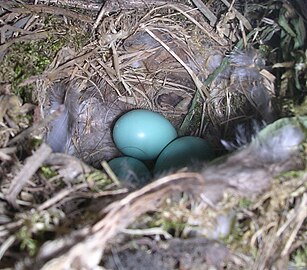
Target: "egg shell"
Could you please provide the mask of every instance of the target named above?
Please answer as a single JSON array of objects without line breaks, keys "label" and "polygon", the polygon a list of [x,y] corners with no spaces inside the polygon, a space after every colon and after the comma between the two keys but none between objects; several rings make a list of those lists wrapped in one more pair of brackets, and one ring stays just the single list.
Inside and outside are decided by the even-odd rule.
[{"label": "egg shell", "polygon": [[194,162],[205,161],[212,160],[215,156],[214,152],[211,146],[207,141],[203,139],[198,137],[189,136],[185,136],[176,139],[166,146],[160,154],[155,164],[154,171],[156,173],[161,173],[168,170],[182,168],[186,166],[192,166]]},{"label": "egg shell", "polygon": [[110,167],[120,181],[137,184],[135,185],[143,184],[150,179],[151,175],[151,174],[145,164],[141,161],[137,159],[130,157],[122,156],[124,157],[118,157],[111,160],[108,163]]},{"label": "egg shell", "polygon": [[113,140],[118,149],[125,155],[137,158],[143,160],[151,160],[155,159],[166,145],[177,137],[177,132],[171,123],[165,118],[161,114],[147,110],[141,109],[133,110],[123,115],[116,122],[113,131]]}]

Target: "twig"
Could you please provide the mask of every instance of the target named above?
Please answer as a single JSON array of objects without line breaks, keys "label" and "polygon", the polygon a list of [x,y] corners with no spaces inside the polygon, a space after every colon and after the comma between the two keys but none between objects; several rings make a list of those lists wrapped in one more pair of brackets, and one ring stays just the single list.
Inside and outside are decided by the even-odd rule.
[{"label": "twig", "polygon": [[206,16],[209,21],[211,26],[214,26],[217,20],[217,18],[205,4],[200,0],[192,0],[192,1],[195,5],[200,11],[204,16]]},{"label": "twig", "polygon": [[13,235],[12,235],[2,243],[0,247],[0,262],[2,258],[5,253],[15,241],[16,239],[17,238]]},{"label": "twig", "polygon": [[12,205],[16,207],[17,206],[16,202],[16,198],[17,196],[26,184],[42,164],[46,158],[50,155],[52,151],[51,149],[47,144],[43,143],[33,155],[27,159],[25,165],[15,177],[12,181],[10,187],[6,196],[7,201],[11,203]]},{"label": "twig", "polygon": [[98,198],[108,196],[113,196],[127,193],[130,191],[126,188],[120,188],[122,189],[112,190],[103,191],[92,193],[87,192],[83,192],[75,193],[79,195],[81,196],[79,197],[86,198]]},{"label": "twig", "polygon": [[29,42],[36,40],[44,39],[51,35],[51,31],[41,31],[43,32],[38,32],[27,35],[21,36],[8,41],[0,46],[0,53],[5,51],[7,49],[12,45],[15,43],[24,42],[28,41]]},{"label": "twig", "polygon": [[155,228],[141,229],[125,229],[119,230],[123,233],[131,235],[162,235],[167,239],[171,239],[172,237],[173,236],[166,231],[159,227]]},{"label": "twig", "polygon": [[[189,74],[193,80],[201,96],[202,96],[203,100],[206,100],[206,97],[208,98],[210,98],[210,94],[207,90],[207,89],[203,87],[203,84],[193,71],[177,54],[164,42],[159,38],[150,30],[147,27],[143,26],[144,30],[153,38],[159,42],[178,62],[184,67]],[[206,96],[205,98],[204,94],[204,92]]]},{"label": "twig", "polygon": [[122,186],[121,182],[119,181],[117,177],[112,170],[106,161],[102,161],[101,164],[103,168],[106,172],[107,174],[114,183],[118,186]]},{"label": "twig", "polygon": [[120,72],[120,66],[118,54],[113,41],[112,43],[111,41],[111,46],[113,58],[114,69],[115,69],[118,80],[120,81],[125,89],[128,93],[130,96],[132,93],[130,87],[128,85],[123,79]]},{"label": "twig", "polygon": [[65,9],[54,6],[38,5],[24,5],[24,7],[22,8],[10,8],[10,11],[16,13],[26,14],[35,12],[40,13],[45,13],[55,15],[60,15],[70,17],[74,19],[76,19],[86,23],[91,23],[94,21],[88,16],[84,15]]},{"label": "twig", "polygon": [[[220,38],[213,30],[207,22],[203,21],[202,24],[201,24],[191,16],[185,11],[181,10],[181,9],[174,5],[169,5],[169,7],[174,9],[181,13],[183,15],[192,22],[198,27],[210,38],[217,42],[219,45],[223,46],[227,45],[226,44],[225,40]],[[208,29],[210,30],[207,30]]]},{"label": "twig", "polygon": [[10,158],[9,154],[12,154],[16,152],[17,148],[15,147],[9,147],[5,148],[1,148],[0,151],[0,160],[4,161],[7,160],[11,160],[11,156]]},{"label": "twig", "polygon": [[106,9],[103,5],[101,9],[102,10],[100,10],[96,20],[95,21],[94,25],[93,26],[93,30],[94,32],[100,23],[102,19],[106,13]]},{"label": "twig", "polygon": [[87,53],[77,56],[74,58],[53,69],[44,71],[41,75],[34,75],[20,83],[18,86],[25,86],[33,83],[37,81],[38,79],[51,78],[54,80],[56,78],[66,77],[67,75],[71,76],[72,70],[78,63],[82,63],[87,60],[90,59],[91,56],[97,52],[97,51],[98,50],[94,49],[93,50]]},{"label": "twig", "polygon": [[289,253],[289,251],[294,240],[297,235],[297,234],[303,223],[306,218],[307,214],[307,194],[306,192],[303,196],[302,201],[300,205],[299,210],[296,217],[296,221],[297,223],[295,227],[290,235],[286,244],[281,254],[282,257],[287,256]]},{"label": "twig", "polygon": [[231,9],[236,15],[239,20],[243,22],[244,27],[248,30],[252,30],[252,27],[248,20],[238,11],[231,5],[233,4],[229,4],[226,0],[221,0],[225,6]]},{"label": "twig", "polygon": [[83,9],[87,11],[96,11],[100,10],[102,5],[100,3],[96,3],[92,1],[84,0],[40,0],[36,0],[36,2],[40,2],[42,3],[46,2],[48,4],[54,3],[59,4],[63,6],[71,7],[74,8]]},{"label": "twig", "polygon": [[83,188],[87,188],[88,186],[88,184],[86,183],[81,183],[81,184],[74,186],[70,188],[67,188],[59,192],[57,195],[46,201],[38,207],[38,211],[41,211],[46,209],[50,207],[60,201],[67,196],[72,193],[78,190]]}]

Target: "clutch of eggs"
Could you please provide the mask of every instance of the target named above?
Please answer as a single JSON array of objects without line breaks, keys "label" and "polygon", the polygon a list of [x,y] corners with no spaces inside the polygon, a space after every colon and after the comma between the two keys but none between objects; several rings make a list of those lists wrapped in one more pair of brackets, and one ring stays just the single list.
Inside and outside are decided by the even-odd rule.
[{"label": "clutch of eggs", "polygon": [[198,137],[188,136],[177,138],[177,132],[171,123],[165,118],[161,114],[147,110],[141,109],[136,109],[128,112],[120,117],[115,123],[113,131],[113,140],[118,149],[126,156],[114,159],[109,162],[110,166],[117,175],[119,179],[123,180],[129,171],[134,171],[136,177],[143,177],[142,174],[149,176],[150,174],[146,166],[140,160],[156,160],[154,168],[154,173],[159,174],[169,170],[178,169],[188,166],[192,167],[195,163],[210,160],[214,158],[214,152],[210,144],[205,140]]}]

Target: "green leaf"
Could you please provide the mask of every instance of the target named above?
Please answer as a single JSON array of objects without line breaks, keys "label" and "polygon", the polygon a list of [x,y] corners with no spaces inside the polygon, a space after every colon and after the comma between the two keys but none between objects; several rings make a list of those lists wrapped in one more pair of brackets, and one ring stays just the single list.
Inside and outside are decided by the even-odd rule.
[{"label": "green leaf", "polygon": [[298,49],[304,46],[304,42],[306,38],[306,30],[304,24],[304,22],[301,16],[299,16],[298,19],[294,20],[293,21],[294,28],[296,33],[296,36],[294,40],[295,41],[294,48],[294,49]]},{"label": "green leaf", "polygon": [[284,30],[287,34],[294,38],[296,37],[296,34],[292,29],[288,23],[288,21],[284,14],[285,12],[285,10],[282,10],[279,17],[278,22],[278,23]]}]

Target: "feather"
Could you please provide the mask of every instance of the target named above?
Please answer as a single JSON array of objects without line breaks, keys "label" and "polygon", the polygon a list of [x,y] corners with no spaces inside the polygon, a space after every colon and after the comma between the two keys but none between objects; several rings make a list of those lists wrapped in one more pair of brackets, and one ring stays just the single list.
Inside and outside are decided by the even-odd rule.
[{"label": "feather", "polygon": [[302,118],[297,120],[296,118],[285,118],[279,120],[268,126],[259,133],[256,138],[253,139],[250,145],[254,156],[259,160],[261,160],[264,162],[274,164],[272,163],[283,162],[289,159],[293,153],[297,151],[299,146],[305,138],[304,130],[303,132],[302,128],[302,124],[306,126],[306,118]]},{"label": "feather", "polygon": [[69,120],[69,113],[67,108],[64,103],[65,95],[66,91],[62,86],[62,84],[55,84],[50,90],[49,95],[50,105],[50,114],[54,113],[54,112],[58,111],[61,113],[51,121],[49,125],[49,130],[46,137],[46,143],[52,148],[53,152],[65,152],[65,149],[70,138],[69,130],[68,126]]},{"label": "feather", "polygon": [[231,151],[233,151],[246,145],[251,142],[254,137],[267,125],[264,121],[259,121],[253,118],[250,122],[242,124],[238,124],[235,129],[235,138],[233,142],[224,140],[221,140],[222,145],[224,146],[226,150]]}]

